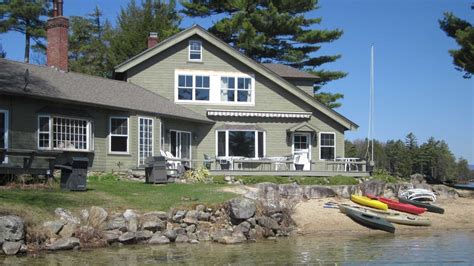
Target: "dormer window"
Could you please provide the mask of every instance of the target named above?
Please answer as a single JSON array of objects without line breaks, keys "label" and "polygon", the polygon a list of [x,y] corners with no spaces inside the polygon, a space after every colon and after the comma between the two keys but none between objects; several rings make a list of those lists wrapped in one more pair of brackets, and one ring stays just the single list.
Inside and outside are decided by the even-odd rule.
[{"label": "dormer window", "polygon": [[189,61],[202,61],[202,43],[201,41],[191,40],[189,43]]}]

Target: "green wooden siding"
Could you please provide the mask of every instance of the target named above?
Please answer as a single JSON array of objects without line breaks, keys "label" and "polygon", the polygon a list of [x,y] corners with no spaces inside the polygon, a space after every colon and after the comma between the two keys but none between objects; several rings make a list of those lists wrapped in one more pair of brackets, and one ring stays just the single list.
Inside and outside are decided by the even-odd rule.
[{"label": "green wooden siding", "polygon": [[[157,93],[173,101],[175,97],[175,69],[186,70],[214,71],[225,72],[239,72],[255,75],[255,106],[240,106],[224,104],[210,104],[178,103],[206,116],[206,109],[272,111],[312,112],[313,116],[309,119],[297,119],[285,120],[279,119],[223,118],[209,117],[217,121],[215,125],[196,128],[193,140],[193,159],[203,160],[203,154],[216,155],[216,136],[215,129],[225,123],[248,123],[257,124],[266,130],[266,148],[267,156],[279,156],[291,154],[292,148],[290,136],[287,132],[289,128],[306,121],[317,128],[324,132],[336,132],[336,156],[344,157],[344,128],[332,119],[311,107],[302,100],[283,89],[270,79],[264,76],[255,73],[247,66],[233,58],[205,40],[196,36],[181,42],[133,68],[127,72],[128,81]],[[202,62],[188,62],[188,43],[190,39],[202,40]],[[303,80],[294,80],[290,82],[298,86],[309,94],[312,90],[311,84]],[[312,149],[312,157],[314,161],[319,160],[319,150],[318,141],[316,137]],[[171,124],[166,128],[173,128]]]}]

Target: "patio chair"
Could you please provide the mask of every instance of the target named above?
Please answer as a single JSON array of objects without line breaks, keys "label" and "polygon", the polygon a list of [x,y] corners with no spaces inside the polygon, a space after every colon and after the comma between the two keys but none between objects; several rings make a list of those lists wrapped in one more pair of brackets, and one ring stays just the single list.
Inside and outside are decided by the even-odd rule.
[{"label": "patio chair", "polygon": [[295,170],[300,170],[298,171],[304,170],[304,165],[308,163],[309,163],[309,161],[306,155],[302,155],[298,154],[294,156],[294,160]]},{"label": "patio chair", "polygon": [[211,169],[211,166],[214,161],[214,159],[210,156],[206,154],[204,154],[204,159],[203,166],[207,169]]}]

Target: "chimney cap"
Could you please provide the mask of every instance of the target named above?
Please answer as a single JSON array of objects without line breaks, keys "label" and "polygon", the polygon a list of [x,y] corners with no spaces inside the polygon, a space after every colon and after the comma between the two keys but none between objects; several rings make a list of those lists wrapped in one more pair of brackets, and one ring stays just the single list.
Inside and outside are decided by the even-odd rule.
[{"label": "chimney cap", "polygon": [[149,35],[149,37],[156,38],[158,38],[158,33],[156,32],[150,32]]}]

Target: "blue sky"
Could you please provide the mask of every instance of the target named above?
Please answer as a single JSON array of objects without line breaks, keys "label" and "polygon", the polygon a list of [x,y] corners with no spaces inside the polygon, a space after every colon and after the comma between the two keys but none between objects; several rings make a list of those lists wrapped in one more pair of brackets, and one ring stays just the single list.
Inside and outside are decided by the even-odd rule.
[{"label": "blue sky", "polygon": [[[464,157],[474,164],[474,79],[467,80],[462,78],[462,74],[454,69],[448,50],[457,48],[456,42],[439,29],[438,22],[444,11],[450,11],[474,24],[474,11],[470,10],[471,0],[419,0],[415,1],[403,0],[319,0],[320,9],[309,13],[309,17],[323,17],[323,22],[316,28],[343,29],[344,35],[338,40],[329,44],[324,44],[319,54],[342,54],[342,58],[334,63],[325,65],[323,69],[347,71],[349,75],[345,78],[326,85],[326,91],[342,92],[346,97],[342,100],[343,106],[338,111],[360,125],[358,131],[346,133],[348,140],[367,137],[369,87],[370,45],[375,44],[375,80],[376,92],[375,137],[380,140],[403,139],[409,132],[413,132],[421,143],[431,136],[447,141],[451,149],[457,157]],[[66,16],[88,14],[96,4],[102,9],[105,16],[114,23],[121,6],[125,6],[129,0],[66,0],[64,12]],[[21,61],[23,57],[23,36],[14,33],[0,34],[0,41],[7,52],[7,58]],[[213,19],[184,18],[181,27],[187,27],[193,24],[199,24],[207,28],[213,23]],[[33,55],[33,60],[39,59]]]}]

